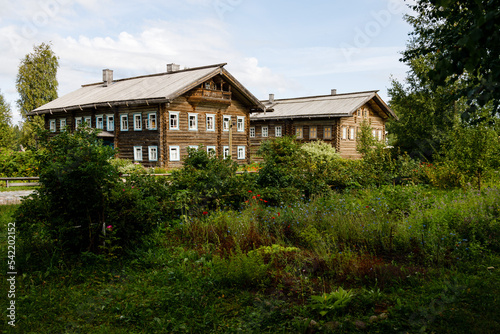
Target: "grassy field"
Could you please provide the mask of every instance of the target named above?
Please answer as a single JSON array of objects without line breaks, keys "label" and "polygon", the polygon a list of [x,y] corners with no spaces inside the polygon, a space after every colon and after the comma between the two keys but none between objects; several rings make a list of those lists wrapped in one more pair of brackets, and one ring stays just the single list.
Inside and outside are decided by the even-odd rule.
[{"label": "grassy field", "polygon": [[[100,254],[84,253],[79,259],[67,260],[43,247],[35,252],[24,253],[22,240],[16,240],[16,327],[9,326],[4,315],[1,326],[2,332],[23,333],[334,333],[500,333],[500,234],[500,189],[440,191],[421,186],[408,186],[361,190],[268,207],[264,197],[248,188],[248,200],[240,210],[205,212],[199,217],[181,216],[174,220],[160,223],[154,234],[133,249],[119,251],[110,245]],[[7,226],[17,206],[2,206],[0,212],[2,262],[7,263]],[[10,287],[4,278],[0,289],[5,296]],[[1,308],[6,312],[8,300],[1,298]]]}]

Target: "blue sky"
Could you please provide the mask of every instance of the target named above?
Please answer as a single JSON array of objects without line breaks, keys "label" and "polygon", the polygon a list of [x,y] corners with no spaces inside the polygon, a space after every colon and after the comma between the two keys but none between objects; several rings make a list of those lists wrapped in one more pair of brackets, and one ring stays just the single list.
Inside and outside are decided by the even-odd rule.
[{"label": "blue sky", "polygon": [[20,120],[15,102],[18,98],[15,88],[15,81],[20,61],[36,45],[49,41],[60,62],[58,74],[60,96],[79,88],[83,84],[97,82],[102,79],[102,68],[113,69],[115,78],[164,72],[167,63],[178,63],[183,68],[228,62],[226,68],[259,99],[266,99],[271,92],[278,98],[328,94],[333,87],[340,93],[375,90],[386,100],[391,76],[402,81],[408,68],[399,62],[400,54],[405,48],[410,27],[402,17],[409,12],[405,0],[295,1],[273,0],[145,0],[139,1],[121,0],[0,0],[0,90],[12,107],[15,122]]}]

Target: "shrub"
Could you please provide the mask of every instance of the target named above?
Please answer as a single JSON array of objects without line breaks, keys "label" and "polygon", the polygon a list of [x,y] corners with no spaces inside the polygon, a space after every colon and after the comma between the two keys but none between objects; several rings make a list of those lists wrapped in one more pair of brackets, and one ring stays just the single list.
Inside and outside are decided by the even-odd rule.
[{"label": "shrub", "polygon": [[38,176],[38,170],[35,155],[32,151],[14,151],[4,148],[0,148],[0,176],[5,177],[19,177]]}]

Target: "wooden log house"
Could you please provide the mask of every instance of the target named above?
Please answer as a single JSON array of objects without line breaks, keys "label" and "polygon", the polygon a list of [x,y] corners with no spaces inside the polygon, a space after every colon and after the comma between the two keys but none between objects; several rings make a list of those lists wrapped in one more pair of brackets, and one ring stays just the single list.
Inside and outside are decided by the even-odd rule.
[{"label": "wooden log house", "polygon": [[85,85],[79,89],[46,104],[32,111],[28,116],[45,114],[45,126],[54,135],[67,129],[72,130],[84,124],[101,130],[99,135],[105,143],[113,146],[117,149],[119,158],[134,160],[148,167],[157,167],[172,168],[181,166],[183,157],[187,155],[187,148],[202,145],[208,152],[226,157],[230,156],[239,163],[248,163],[250,158],[249,144],[250,113],[258,111],[263,111],[265,107],[223,67],[227,64],[221,64],[180,70],[178,64],[168,64],[166,73],[114,80],[112,70],[103,70],[103,82]]},{"label": "wooden log house", "polygon": [[389,118],[398,118],[375,91],[361,92],[345,94],[337,94],[336,90],[332,90],[330,95],[283,99],[274,99],[274,95],[270,94],[269,100],[261,101],[266,107],[265,112],[253,113],[250,118],[250,145],[251,155],[255,156],[262,141],[286,135],[296,136],[297,140],[304,142],[320,140],[330,143],[343,158],[360,158],[361,154],[356,149],[356,139],[361,123],[365,120],[371,125],[373,137],[380,141],[385,141],[386,137],[385,124]]}]

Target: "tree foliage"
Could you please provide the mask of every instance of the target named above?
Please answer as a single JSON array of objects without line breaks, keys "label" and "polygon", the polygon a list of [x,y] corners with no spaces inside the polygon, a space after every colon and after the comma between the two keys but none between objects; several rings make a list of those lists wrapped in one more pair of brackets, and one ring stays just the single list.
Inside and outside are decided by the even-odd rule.
[{"label": "tree foliage", "polygon": [[0,93],[0,148],[11,148],[14,144],[14,131],[12,127],[11,118],[12,120],[10,105],[5,101],[4,96]]},{"label": "tree foliage", "polygon": [[17,102],[21,114],[24,120],[21,136],[21,144],[32,147],[35,143],[34,136],[37,128],[43,128],[44,122],[43,117],[39,116],[35,116],[30,120],[27,119],[27,113],[57,98],[58,97],[57,90],[58,86],[57,75],[57,70],[59,66],[58,58],[52,50],[50,44],[43,43],[34,47],[34,51],[23,58],[19,66],[18,74],[16,80],[16,87],[20,97]]},{"label": "tree foliage", "polygon": [[462,115],[466,120],[474,118],[478,106],[484,107],[491,103],[490,114],[494,115],[499,111],[500,89],[500,0],[465,0],[461,1],[445,0],[419,0],[411,7],[418,14],[407,19],[414,27],[413,38],[403,57],[406,62],[430,55],[435,58],[434,66],[429,72],[428,78],[434,87],[442,86],[452,83],[466,83],[454,92],[454,98],[466,97],[469,102],[469,107]]}]

